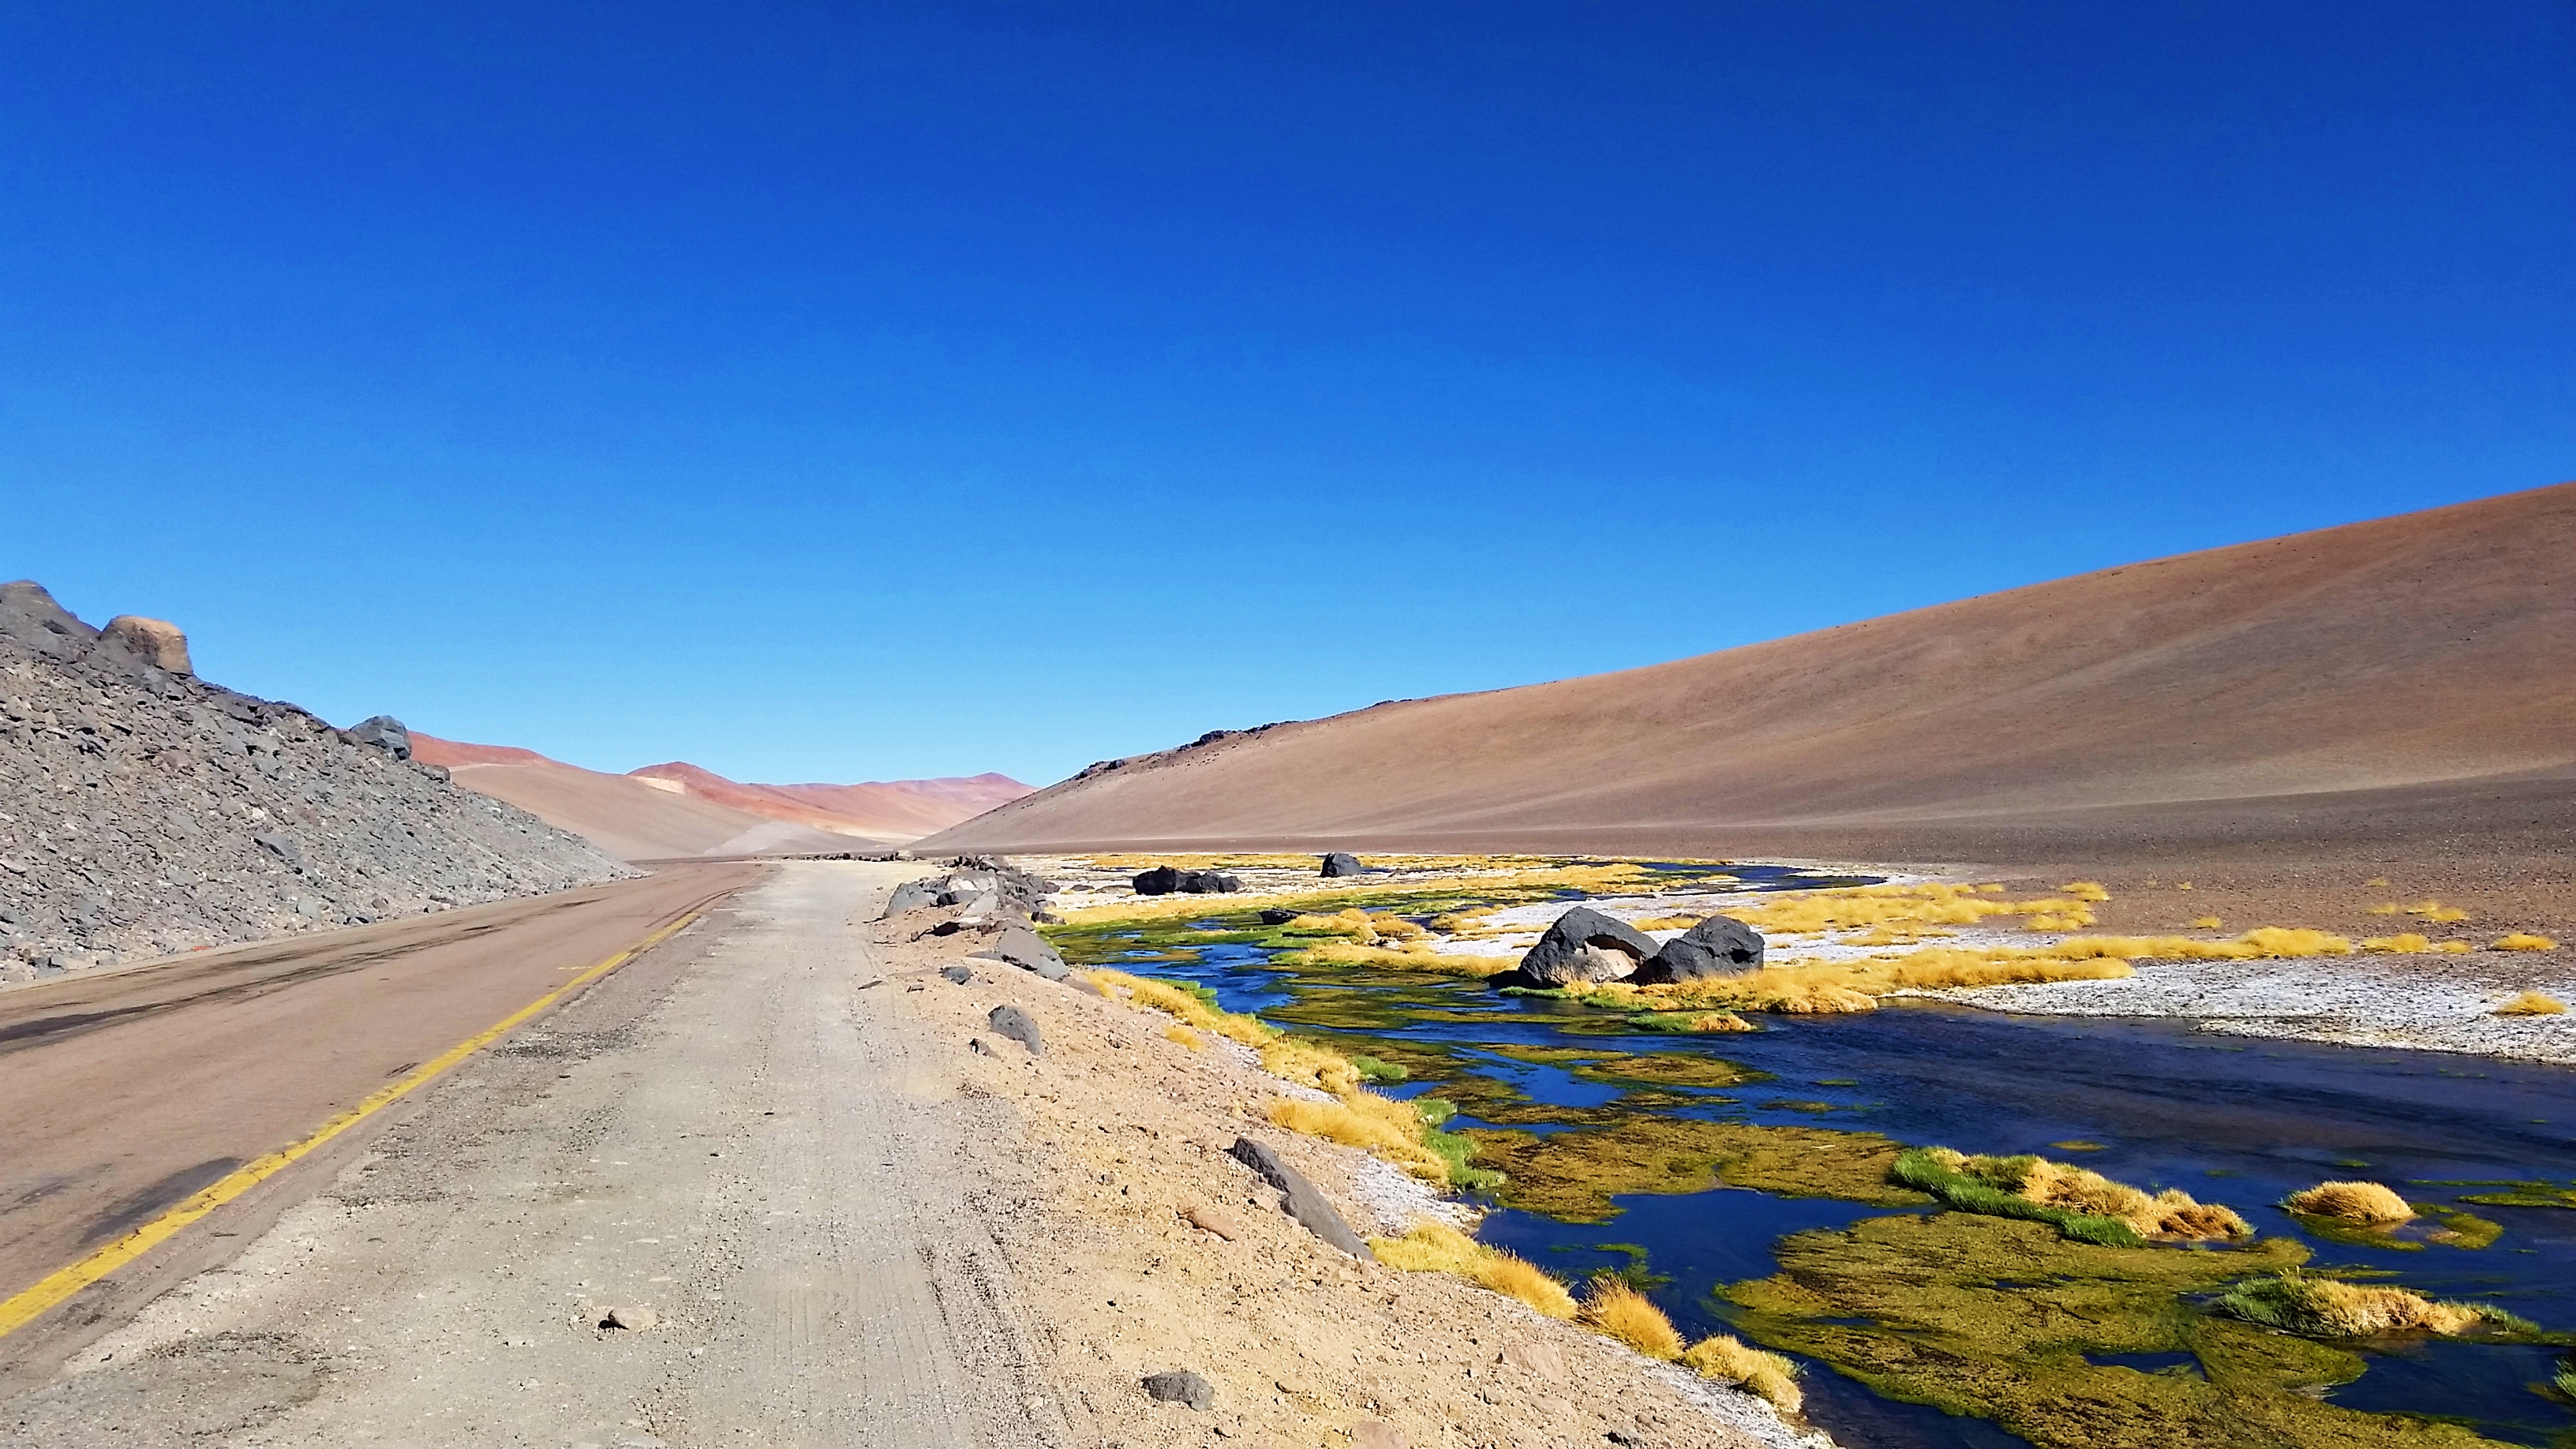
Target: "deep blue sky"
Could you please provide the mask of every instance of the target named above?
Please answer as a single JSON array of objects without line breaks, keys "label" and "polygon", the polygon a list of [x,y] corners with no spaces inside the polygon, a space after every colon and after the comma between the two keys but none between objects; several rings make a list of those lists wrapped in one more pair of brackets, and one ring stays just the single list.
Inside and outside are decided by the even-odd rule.
[{"label": "deep blue sky", "polygon": [[207,676],[348,721],[372,713],[613,769],[684,757],[743,779],[846,780],[1003,769],[1033,781],[1226,726],[1648,663],[2132,560],[2541,485],[2576,476],[2576,10],[2565,4],[933,6],[775,5],[94,5],[0,8],[0,575],[37,577],[88,618],[138,612],[180,621]]}]

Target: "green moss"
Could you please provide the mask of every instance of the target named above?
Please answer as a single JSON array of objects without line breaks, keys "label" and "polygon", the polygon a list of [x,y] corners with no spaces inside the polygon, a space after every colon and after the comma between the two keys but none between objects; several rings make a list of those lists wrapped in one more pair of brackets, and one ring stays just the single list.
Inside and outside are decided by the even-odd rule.
[{"label": "green moss", "polygon": [[2428,1243],[2467,1250],[2490,1247],[2502,1234],[2503,1225],[2460,1209],[2433,1204],[2411,1203],[2420,1216],[2415,1222],[2396,1224],[2359,1224],[2339,1219],[2292,1212],[2289,1216],[2309,1235],[2344,1246],[2401,1251],[2421,1251]]},{"label": "green moss", "polygon": [[1637,1084],[1670,1087],[1715,1089],[1772,1079],[1768,1073],[1716,1058],[1683,1053],[1655,1054],[1606,1053],[1597,1055],[1592,1062],[1574,1066],[1570,1074],[1581,1080],[1616,1085]]},{"label": "green moss", "polygon": [[1832,1197],[1884,1205],[1911,1205],[1929,1200],[1888,1181],[1899,1146],[1875,1134],[1623,1114],[1608,1125],[1546,1134],[1506,1131],[1476,1131],[1484,1160],[1509,1176],[1502,1197],[1507,1205],[1570,1222],[1605,1222],[1618,1215],[1612,1197],[1629,1194],[1686,1194],[1726,1184],[1795,1197]]},{"label": "green moss", "polygon": [[[1871,1219],[1846,1230],[1796,1234],[1779,1245],[1780,1274],[1727,1290],[1742,1310],[1738,1330],[1768,1346],[1807,1354],[1885,1395],[1993,1420],[2044,1449],[2474,1449],[2492,1443],[2455,1426],[2343,1409],[2313,1397],[2316,1390],[2358,1376],[2364,1361],[2352,1353],[2197,1312],[2187,1301],[2242,1276],[2296,1266],[2307,1254],[2295,1241],[2274,1238],[2237,1251],[2110,1247],[2066,1240],[2049,1224],[1956,1213]],[[2206,1377],[2149,1373],[2088,1363],[2086,1354],[2193,1352]]]},{"label": "green moss", "polygon": [[2576,1189],[2536,1180],[2495,1184],[2500,1191],[2461,1195],[2458,1201],[2465,1203],[2490,1206],[2525,1207],[2576,1208]]}]

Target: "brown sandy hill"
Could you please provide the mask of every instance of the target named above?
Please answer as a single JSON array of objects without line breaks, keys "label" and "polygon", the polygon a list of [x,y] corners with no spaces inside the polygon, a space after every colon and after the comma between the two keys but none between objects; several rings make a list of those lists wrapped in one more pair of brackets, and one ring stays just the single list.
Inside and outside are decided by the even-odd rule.
[{"label": "brown sandy hill", "polygon": [[810,854],[879,848],[882,841],[781,820],[648,783],[635,777],[587,770],[516,748],[465,744],[412,733],[415,759],[448,766],[456,783],[523,809],[555,826],[586,837],[602,849],[629,861],[758,854]]},{"label": "brown sandy hill", "polygon": [[889,839],[911,840],[961,822],[995,806],[1031,793],[1030,787],[1002,775],[842,785],[822,784],[769,785],[737,782],[689,763],[673,762],[633,770],[632,776],[676,784],[688,793],[735,808],[781,820]]},{"label": "brown sandy hill", "polygon": [[2576,801],[2576,483],[2129,566],[1637,670],[1472,695],[1397,702],[1322,720],[1277,725],[1102,766],[922,842],[928,850],[1248,845],[1537,849],[1996,861],[2289,850],[2322,835],[2357,855],[2407,848],[2566,862],[2566,808]]}]

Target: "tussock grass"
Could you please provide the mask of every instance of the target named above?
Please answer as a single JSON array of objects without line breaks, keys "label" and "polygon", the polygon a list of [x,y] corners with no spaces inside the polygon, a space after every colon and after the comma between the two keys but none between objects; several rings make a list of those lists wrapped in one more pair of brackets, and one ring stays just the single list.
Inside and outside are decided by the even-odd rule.
[{"label": "tussock grass", "polygon": [[2204,1241],[2247,1237],[2252,1230],[2238,1214],[2223,1205],[2201,1203],[2175,1188],[2152,1194],[2085,1169],[2034,1156],[1969,1156],[1944,1147],[1912,1149],[1899,1155],[1891,1174],[1895,1181],[1931,1194],[1960,1211],[2049,1222],[2070,1238],[2112,1246],[2135,1246],[2150,1239]]},{"label": "tussock grass", "polygon": [[1629,1347],[1647,1357],[1668,1362],[1680,1360],[1685,1350],[1684,1342],[1664,1312],[1641,1293],[1617,1278],[1605,1276],[1590,1281],[1581,1308],[1581,1319],[1588,1327]]},{"label": "tussock grass", "polygon": [[1203,995],[1160,980],[1139,977],[1107,968],[1092,968],[1083,976],[1109,999],[1163,1012],[1185,1025],[1258,1048],[1267,1044],[1277,1034],[1253,1015],[1222,1011],[1213,1003],[1212,994]]},{"label": "tussock grass", "polygon": [[2294,1213],[2365,1225],[2396,1224],[2415,1217],[2415,1210],[2397,1192],[2380,1183],[2367,1181],[2327,1181],[2289,1195],[2282,1205]]},{"label": "tussock grass", "polygon": [[2514,932],[2498,939],[2492,943],[2492,949],[2523,951],[2557,950],[2558,942],[2552,938],[2524,932]]},{"label": "tussock grass", "polygon": [[1191,1028],[1178,1022],[1174,1022],[1162,1033],[1165,1039],[1179,1044],[1193,1051],[1201,1051],[1205,1050],[1203,1038]]},{"label": "tussock grass", "polygon": [[1803,1395],[1795,1380],[1796,1366],[1783,1355],[1749,1347],[1733,1336],[1721,1334],[1702,1339],[1684,1351],[1680,1361],[1706,1378],[1739,1385],[1767,1400],[1783,1413],[1796,1414],[1803,1405]]},{"label": "tussock grass", "polygon": [[2353,1284],[2292,1269],[2240,1284],[2214,1302],[2218,1310],[2249,1321],[2309,1337],[2366,1338],[2405,1333],[2455,1335],[2485,1323],[2509,1329],[2520,1326],[2522,1320],[2481,1305],[2431,1300],[2411,1290],[2393,1286]]},{"label": "tussock grass", "polygon": [[1515,968],[1520,958],[1438,952],[1422,941],[1392,948],[1343,939],[1327,939],[1274,958],[1282,965],[1306,965],[1376,967],[1421,973],[1484,978]]},{"label": "tussock grass", "polygon": [[2220,929],[2223,925],[2222,919],[2214,915],[2206,915],[2196,918],[2190,923],[2195,929],[2213,930]]},{"label": "tussock grass", "polygon": [[1272,1075],[1337,1096],[1362,1089],[1365,1074],[1357,1064],[1338,1053],[1303,1038],[1281,1035],[1262,1047],[1262,1067]]},{"label": "tussock grass", "polygon": [[2495,1014],[2506,1016],[2528,1016],[2565,1014],[2568,1009],[2565,1004],[2547,994],[2535,991],[2524,991],[2496,1008]]},{"label": "tussock grass", "polygon": [[1382,1262],[1403,1271],[1444,1271],[1513,1298],[1549,1318],[1572,1319],[1578,1310],[1575,1300],[1564,1284],[1515,1254],[1479,1243],[1451,1225],[1422,1218],[1403,1238],[1373,1238],[1370,1245]]},{"label": "tussock grass", "polygon": [[1627,1019],[1629,1025],[1640,1030],[1679,1034],[1714,1034],[1752,1032],[1758,1028],[1730,1011],[1701,1012],[1641,1012]]},{"label": "tussock grass", "polygon": [[2428,899],[2420,904],[2404,908],[2404,913],[2417,916],[2440,923],[2453,923],[2467,920],[2469,916],[2465,910],[2443,904],[2434,899]]},{"label": "tussock grass", "polygon": [[1282,1098],[1270,1102],[1267,1115],[1276,1126],[1365,1150],[1420,1178],[1446,1185],[1450,1181],[1449,1161],[1423,1142],[1428,1127],[1412,1106],[1362,1089],[1328,1101]]},{"label": "tussock grass", "polygon": [[1345,936],[1366,946],[1389,940],[1420,940],[1430,935],[1422,926],[1386,912],[1370,912],[1358,907],[1349,907],[1331,914],[1306,913],[1296,916],[1281,928],[1284,934],[1303,936]]},{"label": "tussock grass", "polygon": [[2040,929],[2076,929],[2091,923],[2090,899],[2075,895],[2018,901],[1990,898],[1984,887],[1933,883],[1850,887],[1784,893],[1747,904],[1727,907],[1722,913],[1767,932],[1792,934],[1879,929],[1898,932],[1938,927],[1973,925],[1993,917],[2018,915],[2030,918],[2026,923]]}]

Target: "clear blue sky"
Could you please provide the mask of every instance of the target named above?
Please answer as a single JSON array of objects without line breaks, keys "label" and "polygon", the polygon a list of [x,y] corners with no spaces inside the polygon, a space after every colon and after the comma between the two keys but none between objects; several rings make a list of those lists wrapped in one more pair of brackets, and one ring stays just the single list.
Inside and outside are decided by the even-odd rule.
[{"label": "clear blue sky", "polygon": [[372,713],[616,770],[674,757],[760,781],[1007,771],[1034,782],[1222,727],[1648,663],[2147,557],[2439,504],[2576,477],[2576,13],[2567,4],[1649,5],[96,5],[0,9],[0,577],[35,576],[93,621],[127,611],[180,621],[207,676],[347,721]]}]

